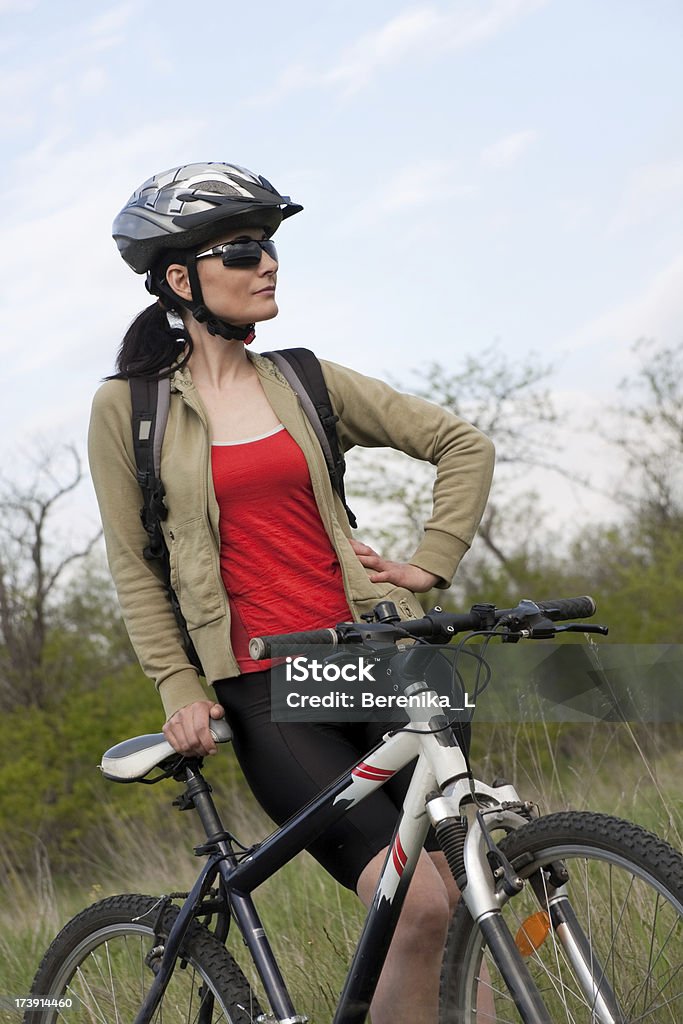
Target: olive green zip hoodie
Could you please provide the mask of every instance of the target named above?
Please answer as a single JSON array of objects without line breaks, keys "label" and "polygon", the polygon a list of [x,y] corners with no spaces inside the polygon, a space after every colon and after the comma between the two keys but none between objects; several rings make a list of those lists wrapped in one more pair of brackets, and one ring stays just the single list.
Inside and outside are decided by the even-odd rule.
[{"label": "olive green zip hoodie", "polygon": [[[488,438],[464,421],[427,401],[398,393],[384,383],[329,362],[321,362],[344,451],[355,445],[394,448],[436,465],[433,513],[410,562],[440,577],[443,586],[449,585],[460,559],[470,545],[484,510],[492,476],[494,448]],[[168,718],[181,707],[208,696],[185,654],[163,583],[153,565],[142,557],[148,539],[140,520],[141,492],[137,480],[132,438],[130,388],[126,381],[109,380],[98,389],[93,402],[89,435],[90,466],[102,518],[108,559],[127,629],[143,670],[156,682]],[[165,486],[168,517],[161,525],[170,551],[172,583],[209,683],[240,673],[230,645],[230,613],[219,565],[219,510],[213,489],[207,417],[187,367],[172,376],[170,410],[162,449],[161,476]],[[292,389],[269,359],[249,352],[271,406],[305,456],[322,522],[339,557],[348,602],[356,618],[382,599],[394,599],[405,617],[420,616],[422,607],[412,593],[389,584],[373,584],[347,541],[351,533],[342,503],[333,491],[320,445]]]}]

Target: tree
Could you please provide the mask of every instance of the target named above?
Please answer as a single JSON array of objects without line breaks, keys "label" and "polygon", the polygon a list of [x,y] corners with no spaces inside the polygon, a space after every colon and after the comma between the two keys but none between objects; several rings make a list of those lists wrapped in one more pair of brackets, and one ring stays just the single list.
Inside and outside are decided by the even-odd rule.
[{"label": "tree", "polygon": [[59,449],[45,450],[31,461],[29,482],[19,483],[6,479],[0,481],[0,708],[7,710],[22,703],[44,707],[53,688],[53,680],[48,679],[46,657],[57,620],[58,595],[72,567],[92,551],[100,536],[100,530],[76,545],[63,539],[56,526],[57,515],[84,478],[81,461],[74,445],[66,445]]},{"label": "tree", "polygon": [[619,490],[620,497],[633,522],[639,522],[646,533],[656,536],[662,528],[683,526],[683,342],[675,346],[661,345],[650,339],[641,339],[632,346],[640,362],[635,374],[623,379],[620,385],[623,401],[612,410],[612,428],[602,432],[608,441],[625,456],[627,472],[623,474]]},{"label": "tree", "polygon": [[[532,356],[521,362],[492,346],[475,356],[466,356],[459,370],[453,373],[434,362],[418,375],[418,385],[410,391],[468,420],[494,441],[496,448],[496,474],[490,499],[478,533],[480,558],[468,558],[459,572],[459,584],[464,587],[482,573],[482,559],[502,568],[512,582],[520,584],[525,575],[523,567],[534,552],[538,539],[539,501],[535,493],[518,482],[526,479],[529,469],[547,469],[587,486],[586,480],[562,467],[557,415],[546,383],[551,371]],[[374,452],[355,455],[359,468],[349,489],[351,495],[370,501],[381,514],[381,525],[367,531],[387,557],[406,558],[415,550],[431,508],[433,469],[418,462],[389,451],[379,460]],[[522,530],[521,525],[527,515],[529,526]]]}]

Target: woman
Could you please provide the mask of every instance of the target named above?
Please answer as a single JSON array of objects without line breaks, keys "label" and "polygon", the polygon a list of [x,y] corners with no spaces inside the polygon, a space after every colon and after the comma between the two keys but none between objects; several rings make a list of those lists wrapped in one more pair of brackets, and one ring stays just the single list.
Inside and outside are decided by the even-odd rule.
[{"label": "woman", "polygon": [[[114,235],[123,257],[135,272],[147,274],[147,289],[158,298],[129,328],[118,356],[118,379],[107,380],[94,399],[89,441],[91,468],[102,516],[109,560],[129,634],[145,671],[156,681],[166,713],[165,734],[176,750],[201,756],[216,752],[208,721],[228,715],[239,761],[258,800],[275,820],[281,823],[376,742],[364,725],[281,724],[270,721],[268,666],[249,661],[247,637],[323,627],[358,617],[382,599],[394,600],[405,617],[422,614],[415,594],[448,584],[479,523],[491,482],[492,444],[471,426],[424,400],[398,394],[386,385],[329,362],[322,362],[342,445],[390,446],[437,465],[434,512],[410,563],[391,562],[351,537],[344,506],[332,488],[320,447],[295,395],[269,359],[246,351],[257,323],[276,317],[277,255],[270,239],[282,220],[302,210],[261,177],[235,165],[210,163],[182,166],[151,178],[136,191],[114,222]],[[458,896],[441,852],[422,853],[372,1007],[373,1024],[436,1022],[439,971],[449,912]],[[214,697],[209,697],[185,651],[161,578],[142,554],[148,539],[138,516],[141,499],[133,452],[128,376],[156,374],[171,376],[171,399],[161,463],[168,513],[162,525],[171,560],[172,583]],[[399,784],[394,793],[380,791],[309,848],[326,869],[370,904],[402,795]],[[265,781],[282,778],[276,793]]]}]

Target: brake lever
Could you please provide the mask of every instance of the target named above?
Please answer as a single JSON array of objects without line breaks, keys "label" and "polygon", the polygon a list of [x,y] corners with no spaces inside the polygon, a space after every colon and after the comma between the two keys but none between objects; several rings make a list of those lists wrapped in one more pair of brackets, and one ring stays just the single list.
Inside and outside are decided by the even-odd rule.
[{"label": "brake lever", "polygon": [[551,639],[559,633],[568,632],[608,635],[609,627],[600,625],[579,623],[573,623],[562,626],[551,624],[547,621],[540,625],[535,627],[517,630],[508,634],[503,637],[503,642],[510,642],[515,643],[520,639],[527,639],[538,640]]},{"label": "brake lever", "polygon": [[594,624],[573,623],[565,626],[556,627],[556,632],[570,632],[591,633],[603,635],[608,635],[609,631],[609,627],[607,626]]}]

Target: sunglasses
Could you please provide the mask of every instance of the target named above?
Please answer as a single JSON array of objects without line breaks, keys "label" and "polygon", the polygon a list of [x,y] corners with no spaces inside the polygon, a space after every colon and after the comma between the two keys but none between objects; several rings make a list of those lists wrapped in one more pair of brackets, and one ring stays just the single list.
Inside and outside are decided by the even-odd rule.
[{"label": "sunglasses", "polygon": [[221,256],[224,267],[253,267],[259,265],[263,251],[272,259],[277,262],[278,258],[274,242],[270,239],[257,240],[253,239],[238,239],[238,240],[226,242],[196,254],[195,259],[199,259],[211,256]]}]

